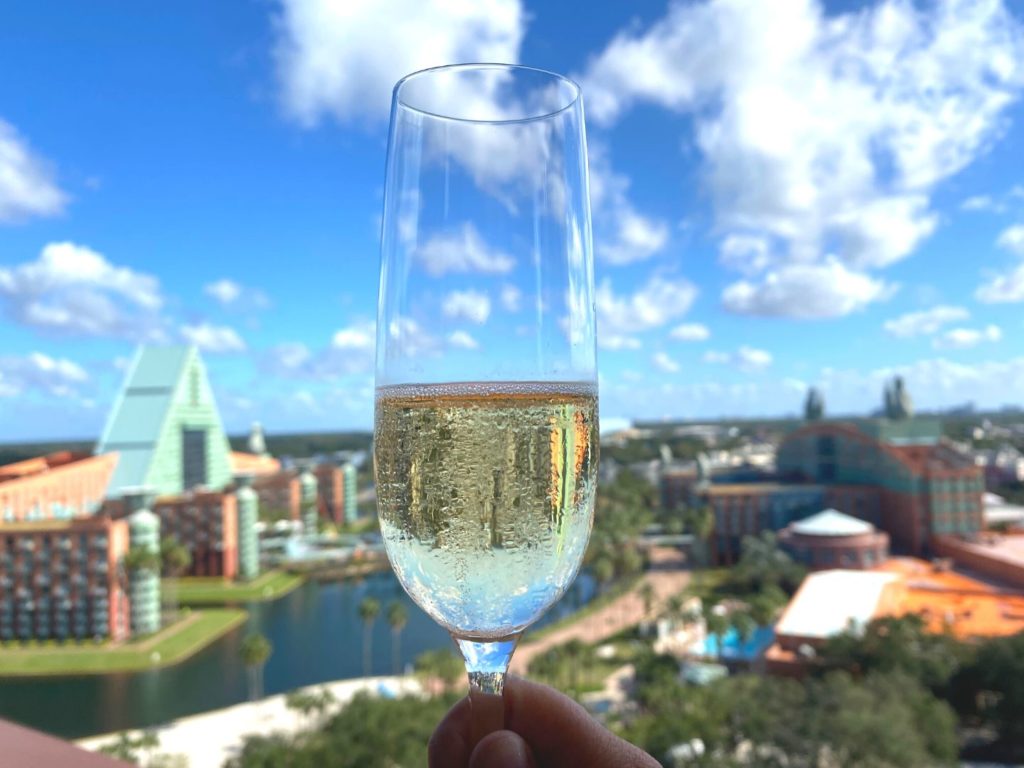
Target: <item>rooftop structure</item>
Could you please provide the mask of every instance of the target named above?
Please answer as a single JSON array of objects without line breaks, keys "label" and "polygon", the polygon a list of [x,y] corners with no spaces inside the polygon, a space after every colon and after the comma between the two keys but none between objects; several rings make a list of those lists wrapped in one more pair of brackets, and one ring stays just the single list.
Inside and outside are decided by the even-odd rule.
[{"label": "rooftop structure", "polygon": [[964,640],[1015,634],[1024,630],[1024,596],[989,582],[920,559],[900,557],[891,559],[873,571],[830,570],[810,574],[791,601],[776,627],[776,642],[766,655],[770,670],[785,673],[799,672],[828,638],[864,626],[873,619],[890,616],[919,615],[931,632],[950,632]]},{"label": "rooftop structure", "polygon": [[61,739],[22,726],[6,720],[0,720],[0,744],[3,744],[3,764],[28,768],[128,768],[128,764],[103,754],[89,752]]},{"label": "rooftop structure", "polygon": [[791,553],[795,559],[813,569],[837,568],[868,569],[885,562],[889,555],[889,537],[884,532],[880,532],[870,523],[830,508],[809,517],[792,523],[779,534],[779,542]]},{"label": "rooftop structure", "polygon": [[1024,590],[1024,534],[1015,534],[1003,535],[992,533],[986,533],[968,537],[946,536],[937,537],[932,543],[937,554],[952,558],[962,567]]},{"label": "rooftop structure", "polygon": [[870,523],[857,519],[833,509],[828,509],[791,524],[790,529],[793,533],[802,536],[825,537],[840,537],[855,536],[874,533],[875,529]]},{"label": "rooftop structure", "polygon": [[808,575],[776,625],[776,636],[784,649],[792,646],[792,650],[804,643],[814,644],[852,628],[865,626],[876,615],[886,588],[900,579],[897,573],[844,570],[829,570]]},{"label": "rooftop structure", "polygon": [[97,454],[119,453],[120,458],[110,484],[110,495],[119,495],[122,487],[150,487],[159,495],[175,495],[196,487],[219,490],[231,482],[231,471],[228,442],[223,430],[203,364],[194,346],[142,346],[137,352],[96,449]]},{"label": "rooftop structure", "polygon": [[229,459],[232,475],[247,474],[255,476],[275,474],[281,472],[281,461],[267,454],[259,454],[231,451],[229,455]]},{"label": "rooftop structure", "polygon": [[0,467],[0,524],[34,520],[63,519],[92,514],[100,507],[118,460],[117,454],[112,453],[100,456],[63,451]]}]

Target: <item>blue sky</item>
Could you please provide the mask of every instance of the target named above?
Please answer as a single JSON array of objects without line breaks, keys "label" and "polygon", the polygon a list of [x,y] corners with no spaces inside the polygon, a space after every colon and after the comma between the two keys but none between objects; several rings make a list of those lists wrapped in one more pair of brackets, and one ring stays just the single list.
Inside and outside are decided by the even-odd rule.
[{"label": "blue sky", "polygon": [[[135,345],[147,339],[200,344],[229,430],[240,431],[256,419],[272,431],[365,428],[371,424],[373,333],[388,100],[393,82],[409,71],[459,60],[515,61],[571,74],[583,84],[590,139],[603,419],[779,414],[797,410],[807,385],[821,385],[832,413],[875,408],[884,378],[900,371],[920,407],[940,407],[971,401],[987,408],[1024,400],[1024,6],[1014,0],[942,0],[936,3],[725,0],[592,4],[584,15],[571,3],[280,0],[245,3],[183,2],[161,12],[133,2],[75,5],[40,2],[6,7],[0,29],[0,288],[0,440],[97,436]],[[471,331],[482,350],[500,341],[487,326],[504,300],[497,287],[485,295],[490,312],[468,310]]]}]

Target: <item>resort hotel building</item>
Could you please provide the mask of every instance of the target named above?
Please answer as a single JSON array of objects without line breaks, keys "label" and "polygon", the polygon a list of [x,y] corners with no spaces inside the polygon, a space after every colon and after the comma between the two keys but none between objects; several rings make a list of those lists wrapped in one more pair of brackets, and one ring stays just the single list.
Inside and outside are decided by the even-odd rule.
[{"label": "resort hotel building", "polygon": [[[349,466],[320,464],[305,471],[286,469],[267,453],[233,453],[226,437],[202,360],[195,346],[143,347],[137,351],[93,454],[61,451],[0,467],[0,640],[40,638],[100,638],[118,640],[155,631],[160,627],[160,575],[155,563],[163,539],[171,537],[191,551],[190,575],[251,579],[259,575],[260,559],[257,525],[265,489],[287,489],[272,500],[283,505],[285,515],[315,530],[321,517],[342,523],[355,515],[355,470]],[[133,567],[143,550],[151,554],[147,567]]]}]

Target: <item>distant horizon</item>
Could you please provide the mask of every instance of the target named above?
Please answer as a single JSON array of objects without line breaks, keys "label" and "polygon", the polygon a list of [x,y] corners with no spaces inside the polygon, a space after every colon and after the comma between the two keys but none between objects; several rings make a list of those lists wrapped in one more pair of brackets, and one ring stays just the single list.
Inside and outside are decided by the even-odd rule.
[{"label": "distant horizon", "polygon": [[[629,419],[611,418],[601,422],[601,433],[634,427],[639,422],[653,425],[661,423],[695,424],[738,423],[749,422],[803,420],[802,410],[775,415],[766,414],[745,416],[727,415],[706,418],[696,417],[668,417],[661,419],[635,418]],[[264,437],[271,438],[317,436],[373,436],[373,427],[360,428],[277,430],[267,430],[264,424]],[[16,447],[30,445],[50,445],[95,443],[99,440],[98,432],[96,437],[34,437],[12,440],[0,440],[0,447]],[[1020,414],[1024,415],[1024,405],[1007,404],[997,408],[974,408],[969,415],[980,417]],[[915,409],[914,417],[932,417],[967,416],[967,412],[955,414],[968,404],[961,404],[938,409]],[[861,419],[879,418],[877,411],[831,413],[827,409],[822,420]],[[248,438],[250,428],[241,429],[226,430],[225,435],[231,440]]]}]

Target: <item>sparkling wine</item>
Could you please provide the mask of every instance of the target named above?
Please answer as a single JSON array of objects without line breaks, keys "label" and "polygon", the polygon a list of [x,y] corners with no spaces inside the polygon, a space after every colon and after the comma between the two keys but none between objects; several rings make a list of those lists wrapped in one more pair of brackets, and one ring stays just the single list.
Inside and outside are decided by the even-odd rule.
[{"label": "sparkling wine", "polygon": [[525,628],[562,595],[577,573],[591,530],[598,455],[597,390],[589,383],[515,383],[408,385],[378,388],[376,398],[375,449],[378,508],[382,535],[395,571],[406,590],[434,619],[459,636],[481,641],[511,636]]}]

